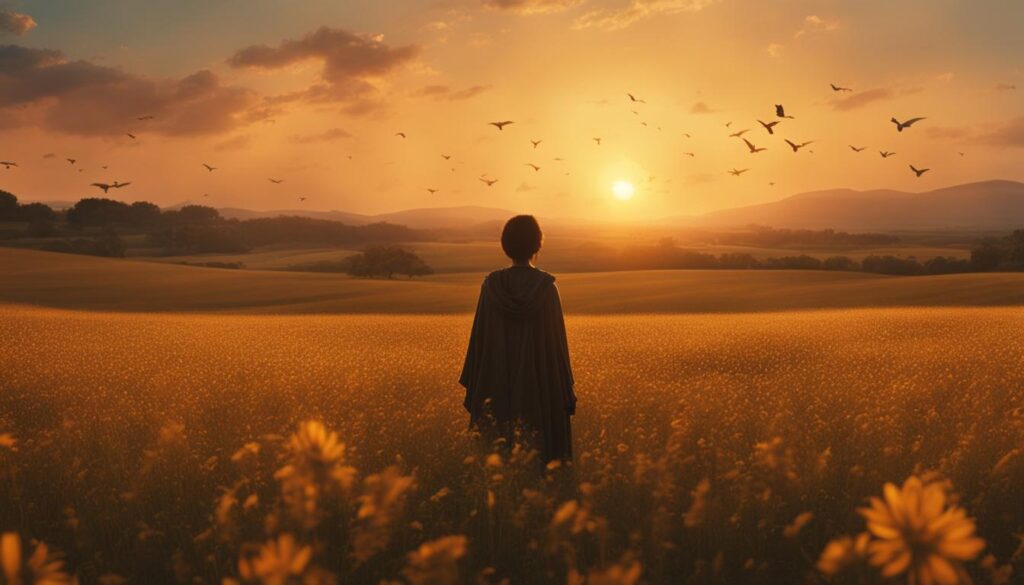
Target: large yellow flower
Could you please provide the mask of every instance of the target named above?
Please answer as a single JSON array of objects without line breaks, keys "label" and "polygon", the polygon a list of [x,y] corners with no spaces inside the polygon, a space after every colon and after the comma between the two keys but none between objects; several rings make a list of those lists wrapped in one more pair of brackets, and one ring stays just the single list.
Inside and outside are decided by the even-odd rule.
[{"label": "large yellow flower", "polygon": [[940,483],[925,484],[913,475],[900,488],[888,482],[884,488],[884,498],[872,498],[869,507],[860,509],[861,515],[866,519],[868,531],[876,538],[868,545],[869,562],[880,569],[882,576],[890,578],[907,572],[910,583],[922,585],[956,585],[962,582],[963,570],[959,563],[975,559],[985,546],[984,540],[975,536],[975,524],[962,508],[948,504],[945,486]]},{"label": "large yellow flower", "polygon": [[243,558],[239,564],[239,572],[245,581],[254,581],[264,585],[284,585],[298,579],[305,573],[313,554],[312,548],[307,545],[299,545],[291,534],[282,534],[275,540],[271,540],[262,546],[257,556],[249,558]]}]

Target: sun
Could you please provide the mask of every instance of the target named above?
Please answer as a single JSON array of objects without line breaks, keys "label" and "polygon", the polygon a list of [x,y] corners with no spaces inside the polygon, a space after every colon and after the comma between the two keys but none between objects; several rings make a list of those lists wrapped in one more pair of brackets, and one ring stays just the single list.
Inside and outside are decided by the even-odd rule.
[{"label": "sun", "polygon": [[635,192],[635,188],[630,182],[622,180],[614,182],[612,186],[612,193],[617,199],[625,201],[631,199]]}]

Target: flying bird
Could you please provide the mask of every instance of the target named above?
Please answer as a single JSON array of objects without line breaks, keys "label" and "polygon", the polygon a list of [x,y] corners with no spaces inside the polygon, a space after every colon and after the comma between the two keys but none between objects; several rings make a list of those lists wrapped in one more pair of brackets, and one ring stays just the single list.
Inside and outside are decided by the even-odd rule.
[{"label": "flying bird", "polygon": [[687,133],[683,133],[683,137],[684,136],[689,139],[692,138],[691,134]]},{"label": "flying bird", "polygon": [[493,186],[494,184],[498,182],[498,180],[496,179],[487,179],[483,177],[482,176],[479,180],[483,182],[489,187]]},{"label": "flying bird", "polygon": [[155,118],[155,116],[151,115],[145,115],[135,118],[139,121],[144,121],[151,120]]},{"label": "flying bird", "polygon": [[137,138],[134,134],[130,133],[125,134],[130,138],[134,140]]},{"label": "flying bird", "polygon": [[119,189],[131,185],[131,182],[121,183],[117,181],[115,181],[111,186],[112,188]]},{"label": "flying bird", "polygon": [[734,176],[738,177],[742,174],[750,170],[749,168],[743,169],[733,169],[728,172]]},{"label": "flying bird", "polygon": [[868,147],[859,147],[859,148],[849,144],[849,148],[855,152],[859,153],[866,149]]},{"label": "flying bird", "polygon": [[777,184],[774,182],[769,182],[769,186],[773,187]]},{"label": "flying bird", "polygon": [[638,103],[642,103],[646,104],[646,101],[638,98],[633,95],[634,94],[628,93],[627,94],[627,95],[632,102]]},{"label": "flying bird", "polygon": [[393,135],[395,136],[403,138],[401,139],[406,139],[407,137],[407,135],[403,132],[398,132]]},{"label": "flying bird", "polygon": [[307,199],[307,197],[299,197],[299,200],[302,201],[306,201]]},{"label": "flying bird", "polygon": [[737,138],[742,137],[745,133],[749,132],[749,129],[744,129],[733,133],[728,136],[731,137],[735,137]]},{"label": "flying bird", "polygon": [[71,165],[75,165],[77,161],[77,159],[68,158],[66,159]]},{"label": "flying bird", "polygon": [[784,106],[780,104],[775,104],[776,116],[779,118],[783,118],[794,119],[794,116],[789,116],[785,114]]},{"label": "flying bird", "polygon": [[441,154],[443,155],[441,155],[444,160],[449,160],[452,158],[451,155]]},{"label": "flying bird", "polygon": [[765,128],[769,134],[774,134],[774,128],[779,122],[778,120],[767,123],[758,119],[757,121]]},{"label": "flying bird", "polygon": [[964,155],[965,157],[965,153],[963,152],[958,151],[959,156],[963,157]]},{"label": "flying bird", "polygon": [[206,168],[209,172],[212,172],[218,169],[217,168],[209,165],[205,163],[203,163],[202,166]]},{"label": "flying bird", "polygon": [[926,119],[925,117],[920,117],[912,118],[903,122],[898,121],[895,117],[891,118],[891,122],[897,126],[897,131],[901,132],[906,128],[910,127],[917,122]]},{"label": "flying bird", "polygon": [[16,162],[4,161],[0,161],[0,165],[4,166],[6,170],[12,167],[18,167],[18,165]]},{"label": "flying bird", "polygon": [[830,83],[831,89],[835,92],[851,92],[854,91],[850,88],[835,85]]},{"label": "flying bird", "polygon": [[816,141],[809,141],[797,144],[785,138],[785,141],[792,149],[794,153],[798,152],[802,148],[808,146]]},{"label": "flying bird", "polygon": [[733,123],[734,122],[730,121],[724,124],[726,128],[730,128]]},{"label": "flying bird", "polygon": [[436,194],[438,191],[438,189],[429,188],[425,189],[432,195]]},{"label": "flying bird", "polygon": [[505,126],[509,125],[514,123],[514,121],[510,121],[506,120],[507,121],[491,122],[488,124],[494,126],[501,132]]},{"label": "flying bird", "polygon": [[90,185],[102,189],[105,194],[108,193],[110,188],[116,188],[115,185],[108,184],[104,183],[94,183]]},{"label": "flying bird", "polygon": [[888,158],[894,155],[896,153],[894,152],[884,151],[880,151],[880,154],[883,159]]},{"label": "flying bird", "polygon": [[744,138],[742,139],[747,146],[751,154],[755,154],[762,151],[767,149],[764,147],[758,148],[752,143],[748,140]]},{"label": "flying bird", "polygon": [[910,164],[909,167],[915,174],[917,178],[919,178],[924,174],[930,170],[929,168],[919,169],[917,169],[914,165]]},{"label": "flying bird", "polygon": [[592,139],[596,142],[596,143],[599,147],[600,146],[602,142],[602,138],[596,137]]},{"label": "flying bird", "polygon": [[692,158],[695,157],[695,154],[691,152],[684,152],[683,154]]},{"label": "flying bird", "polygon": [[268,178],[268,181],[275,184],[280,184],[284,182],[283,180],[279,179]]},{"label": "flying bird", "polygon": [[542,140],[530,140],[531,144],[532,144],[534,149],[535,149],[544,141]]},{"label": "flying bird", "polygon": [[525,163],[525,166],[528,166],[534,169],[535,172],[539,171],[542,168],[532,163]]}]

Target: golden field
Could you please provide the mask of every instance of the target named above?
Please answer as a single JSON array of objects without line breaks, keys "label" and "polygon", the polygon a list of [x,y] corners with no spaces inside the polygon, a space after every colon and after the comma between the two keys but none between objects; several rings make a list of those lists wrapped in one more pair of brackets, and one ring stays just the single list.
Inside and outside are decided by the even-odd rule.
[{"label": "golden field", "polygon": [[580,402],[574,466],[542,468],[529,452],[481,444],[468,433],[458,377],[481,275],[451,273],[414,281],[364,281],[336,275],[212,269],[0,249],[0,361],[0,579],[0,583],[72,583],[320,584],[589,583],[1017,583],[1024,571],[1024,367],[1024,279],[1013,273],[901,278],[849,273],[782,271],[660,271],[559,276]]}]

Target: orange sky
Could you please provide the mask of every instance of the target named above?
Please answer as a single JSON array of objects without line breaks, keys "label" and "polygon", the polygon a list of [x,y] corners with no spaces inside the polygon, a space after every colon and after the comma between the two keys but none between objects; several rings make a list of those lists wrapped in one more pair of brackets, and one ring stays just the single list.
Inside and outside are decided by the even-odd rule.
[{"label": "orange sky", "polygon": [[[273,0],[182,1],[171,10],[159,2],[43,0],[5,4],[0,14],[0,97],[0,158],[20,166],[0,173],[0,187],[26,200],[72,200],[100,193],[91,182],[132,181],[111,196],[168,205],[190,200],[220,207],[337,209],[369,213],[428,206],[487,205],[553,216],[637,219],[693,213],[774,199],[805,190],[839,187],[923,190],[990,177],[1024,180],[1024,99],[1024,41],[1019,33],[1024,5],[993,0],[816,1],[690,0],[496,0],[285,3]],[[756,120],[773,121],[776,102],[792,114],[770,137]],[[612,198],[611,184],[620,179],[636,185],[636,195],[626,203]],[[750,141],[769,150],[754,155],[729,132],[749,128]],[[889,120],[928,116],[901,134]],[[815,142],[795,155],[782,139]],[[918,180],[907,165],[933,169]],[[486,123],[514,119],[502,132]],[[752,169],[738,178],[726,173],[731,168]],[[851,87],[854,92],[833,92],[830,83]],[[478,179],[483,175],[498,180],[491,188]],[[882,161],[881,148],[898,154]],[[627,91],[647,102],[633,104]],[[869,147],[856,155],[848,145]]]}]

